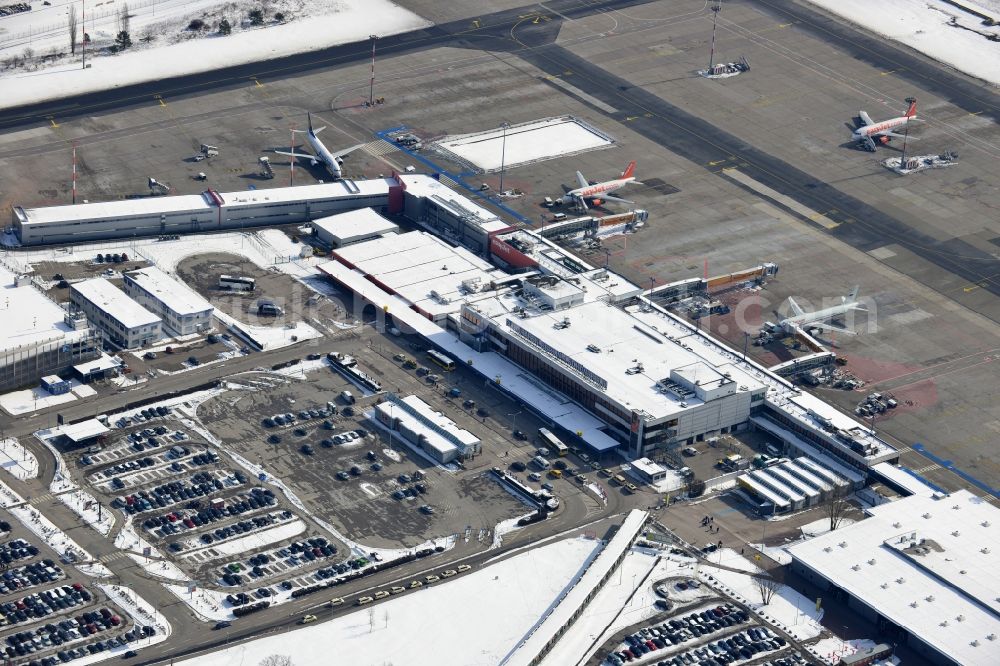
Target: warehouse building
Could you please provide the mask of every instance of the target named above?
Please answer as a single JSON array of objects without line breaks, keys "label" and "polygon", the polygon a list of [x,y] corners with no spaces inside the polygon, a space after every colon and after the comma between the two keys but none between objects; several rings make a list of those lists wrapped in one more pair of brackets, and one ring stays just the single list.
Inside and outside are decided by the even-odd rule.
[{"label": "warehouse building", "polygon": [[821,596],[839,599],[871,622],[878,634],[896,643],[905,643],[935,664],[990,665],[1000,663],[1000,579],[995,575],[1000,566],[1000,509],[963,489],[949,495],[941,493],[915,495],[869,508],[865,519],[787,548],[795,571],[824,590]]},{"label": "warehouse building", "polygon": [[437,462],[443,464],[470,457],[479,453],[481,446],[480,440],[472,433],[461,428],[453,421],[441,413],[434,410],[426,402],[415,396],[400,398],[394,394],[389,394],[386,400],[375,406],[374,414],[377,421],[400,435],[407,442],[420,449]]},{"label": "warehouse building", "polygon": [[154,266],[130,272],[124,274],[124,291],[132,299],[159,317],[166,332],[175,336],[181,336],[208,331],[212,328],[212,317],[215,309],[209,302],[185,285]]},{"label": "warehouse building", "polygon": [[363,208],[317,219],[312,222],[315,239],[320,243],[331,248],[339,248],[352,244],[392,234],[398,233],[399,227],[388,220],[371,208]]},{"label": "warehouse building", "polygon": [[67,371],[71,366],[96,358],[100,354],[101,337],[99,332],[89,326],[85,316],[67,312],[37,288],[29,276],[16,274],[0,264],[0,390],[6,391],[36,385],[42,377]]},{"label": "warehouse building", "polygon": [[90,322],[104,333],[106,340],[116,347],[127,349],[135,349],[154,342],[162,337],[162,322],[160,318],[144,308],[104,278],[94,278],[71,285],[70,294],[71,302],[84,314]]}]

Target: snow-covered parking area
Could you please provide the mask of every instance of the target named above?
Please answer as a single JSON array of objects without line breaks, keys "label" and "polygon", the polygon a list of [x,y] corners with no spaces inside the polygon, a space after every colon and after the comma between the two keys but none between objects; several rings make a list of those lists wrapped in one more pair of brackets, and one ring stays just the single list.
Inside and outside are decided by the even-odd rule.
[{"label": "snow-covered parking area", "polygon": [[[386,0],[279,0],[267,4],[261,25],[251,25],[248,14],[256,5],[216,0],[137,0],[128,1],[131,47],[116,55],[98,53],[113,44],[119,28],[118,14],[124,2],[87,2],[86,30],[93,45],[88,49],[87,69],[82,69],[81,44],[71,56],[67,25],[71,6],[76,8],[77,16],[83,18],[83,1],[56,0],[49,7],[35,2],[31,11],[0,18],[0,77],[8,81],[0,107],[7,108],[78,94],[308,52],[340,44],[368,39],[371,34],[386,36],[431,25],[425,19]],[[223,36],[218,31],[223,17],[233,26],[231,34]],[[203,21],[204,27],[191,28],[194,20]],[[28,61],[15,66],[15,60]]]},{"label": "snow-covered parking area", "polygon": [[493,565],[339,618],[300,629],[293,634],[263,638],[194,659],[179,662],[178,666],[236,666],[257,664],[271,654],[288,655],[295,664],[330,664],[331,649],[335,649],[337,664],[434,664],[438,666],[494,666],[500,664],[564,590],[575,580],[598,550],[600,542],[577,537],[526,551]]}]

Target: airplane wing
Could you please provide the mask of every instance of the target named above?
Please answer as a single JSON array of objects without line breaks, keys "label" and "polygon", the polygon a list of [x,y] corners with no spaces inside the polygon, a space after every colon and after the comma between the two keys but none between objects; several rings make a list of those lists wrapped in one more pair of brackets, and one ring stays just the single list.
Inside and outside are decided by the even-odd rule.
[{"label": "airplane wing", "polygon": [[287,156],[308,159],[313,160],[316,158],[312,154],[306,153],[301,153],[273,150],[275,154]]},{"label": "airplane wing", "polygon": [[332,154],[334,158],[340,158],[363,147],[366,144],[359,144]]},{"label": "airplane wing", "polygon": [[796,316],[804,314],[803,309],[796,303],[792,297],[788,297],[788,305],[791,312]]},{"label": "airplane wing", "polygon": [[859,117],[864,126],[873,124],[872,118],[868,115],[866,111],[862,110],[859,113]]},{"label": "airplane wing", "polygon": [[581,188],[588,187],[589,183],[580,171],[576,171],[576,176],[578,184]]},{"label": "airplane wing", "polygon": [[918,137],[912,137],[906,136],[896,133],[889,131],[881,133],[879,135],[911,140],[918,140]]},{"label": "airplane wing", "polygon": [[631,204],[636,203],[633,201],[627,200],[617,197],[610,195],[602,195],[600,196],[594,197],[600,199],[603,201],[611,201],[620,203]]},{"label": "airplane wing", "polygon": [[819,323],[812,323],[803,326],[803,328],[812,329],[818,329],[830,332],[842,333],[848,335],[857,335],[857,332],[849,329],[833,326],[829,324]]}]

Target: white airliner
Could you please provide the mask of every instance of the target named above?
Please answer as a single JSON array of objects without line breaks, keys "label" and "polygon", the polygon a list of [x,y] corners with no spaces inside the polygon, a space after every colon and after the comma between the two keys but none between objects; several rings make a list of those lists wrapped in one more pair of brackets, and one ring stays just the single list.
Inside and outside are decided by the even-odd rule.
[{"label": "white airliner", "polygon": [[792,315],[780,321],[778,326],[788,334],[793,334],[798,330],[817,329],[851,335],[856,335],[855,331],[849,329],[833,326],[827,323],[831,319],[851,311],[866,311],[865,307],[857,302],[858,287],[856,286],[848,295],[841,297],[841,304],[811,312],[806,312],[789,296],[788,305]]},{"label": "white airliner", "polygon": [[291,152],[274,150],[276,154],[308,159],[313,166],[322,163],[334,179],[342,179],[342,172],[341,167],[344,156],[362,147],[363,143],[332,154],[316,135],[326,127],[321,127],[314,130],[311,121],[311,114],[307,114],[308,122],[308,131],[293,130],[293,132],[305,133],[308,142],[314,154],[294,152],[294,145]]},{"label": "white airliner", "polygon": [[579,170],[575,173],[580,187],[566,193],[560,201],[567,204],[576,204],[586,211],[587,201],[591,201],[595,205],[600,205],[606,201],[612,201],[620,203],[635,203],[630,201],[609,195],[631,183],[642,184],[636,180],[634,175],[637,162],[633,160],[627,166],[618,179],[598,183],[591,185]]},{"label": "white airliner", "polygon": [[[884,145],[889,143],[891,137],[904,138],[902,134],[894,133],[894,129],[904,126],[909,122],[916,119],[916,100],[911,98],[909,107],[905,115],[876,123],[871,118],[864,110],[859,111],[860,124],[856,124],[852,134],[852,139],[864,146],[866,150],[873,152],[877,150],[877,142]],[[914,137],[909,137],[909,140],[914,140]]]}]

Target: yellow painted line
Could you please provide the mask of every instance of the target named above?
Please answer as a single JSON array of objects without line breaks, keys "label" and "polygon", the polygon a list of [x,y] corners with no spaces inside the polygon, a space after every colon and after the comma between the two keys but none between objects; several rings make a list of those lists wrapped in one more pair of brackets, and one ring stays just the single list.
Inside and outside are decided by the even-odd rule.
[{"label": "yellow painted line", "polygon": [[716,166],[724,163],[728,161],[728,157],[727,159],[718,160],[709,162],[707,166]]},{"label": "yellow painted line", "polygon": [[968,293],[975,290],[980,288],[979,285],[970,285],[972,286],[965,287],[963,288],[963,292]]},{"label": "yellow painted line", "polygon": [[881,77],[882,76],[887,76],[895,73],[902,70],[898,69],[894,69],[892,70],[891,70],[880,72]]},{"label": "yellow painted line", "polygon": [[163,100],[161,95],[157,94],[153,96],[153,97],[159,101],[159,103],[162,107],[166,107],[167,106],[165,102]]},{"label": "yellow painted line", "polygon": [[793,23],[785,23],[781,24],[778,24],[777,27],[779,29],[783,29],[791,26],[795,24]]},{"label": "yellow painted line", "polygon": [[978,111],[976,112],[971,112],[967,115],[976,116],[977,116],[983,113],[983,111]]},{"label": "yellow painted line", "polygon": [[257,87],[263,87],[263,86],[255,76],[254,79],[253,79]]},{"label": "yellow painted line", "polygon": [[627,121],[631,121],[636,119],[640,116],[626,116],[625,120]]},{"label": "yellow painted line", "polygon": [[59,124],[55,122],[54,117],[50,117],[48,118],[50,121],[52,129],[53,128],[59,128],[60,126]]}]

